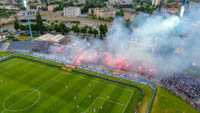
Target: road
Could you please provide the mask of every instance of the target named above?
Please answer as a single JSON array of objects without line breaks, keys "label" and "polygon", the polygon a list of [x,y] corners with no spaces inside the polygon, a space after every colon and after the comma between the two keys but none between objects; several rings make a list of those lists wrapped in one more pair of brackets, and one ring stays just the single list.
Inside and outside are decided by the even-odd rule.
[{"label": "road", "polygon": [[[110,28],[112,24],[113,23],[109,22],[93,19],[81,17],[63,17],[62,14],[63,16],[63,11],[59,11],[57,12],[45,12],[41,14],[41,15],[43,19],[52,20],[71,20],[80,21],[80,26],[82,26],[86,24],[90,26],[99,26],[101,24],[107,24],[108,26],[108,28]],[[8,19],[1,19],[0,24],[3,23],[10,22],[8,21],[13,21],[14,19],[13,15],[12,17],[11,17]],[[1,27],[1,31],[3,29],[8,29],[12,30],[12,26],[13,27],[11,24],[10,26],[6,26],[2,28]],[[18,19],[22,19],[27,18],[26,16],[18,16]],[[36,17],[36,15],[32,15],[31,14],[30,19],[35,19]]]}]

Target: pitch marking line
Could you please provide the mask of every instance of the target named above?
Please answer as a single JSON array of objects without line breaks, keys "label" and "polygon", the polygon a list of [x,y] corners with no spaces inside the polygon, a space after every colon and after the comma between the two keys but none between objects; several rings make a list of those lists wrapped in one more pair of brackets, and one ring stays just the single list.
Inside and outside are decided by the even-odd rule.
[{"label": "pitch marking line", "polygon": [[62,72],[58,73],[55,77],[53,77],[49,80],[43,84],[41,85],[37,88],[35,89],[40,89],[42,87],[46,85],[57,78],[61,76]]},{"label": "pitch marking line", "polygon": [[[4,74],[17,70],[15,71],[20,71],[24,69],[25,68],[27,67],[20,68],[20,70],[12,68],[13,67],[19,63],[22,63],[22,61],[18,61],[16,62],[15,62],[11,65],[8,66],[12,69],[10,69],[6,67],[3,68],[5,68],[9,70],[9,71],[6,72],[1,74],[0,75],[4,75]],[[0,63],[0,68],[2,66],[3,67]],[[5,65],[4,63],[3,65]],[[9,63],[10,63],[10,62],[9,61]],[[11,63],[12,63],[12,62],[11,61]],[[7,64],[7,63],[6,62],[6,64]]]},{"label": "pitch marking line", "polygon": [[0,63],[4,65],[8,63],[13,62],[11,59],[8,60]]},{"label": "pitch marking line", "polygon": [[[80,75],[76,75],[76,77],[87,79],[92,81],[96,82],[107,85],[114,87],[116,87],[120,89],[126,90],[130,92],[134,91],[129,89],[128,89],[115,85],[114,85],[104,82],[92,79],[84,77]],[[71,73],[65,72],[66,73],[70,75],[71,76],[75,76],[70,74]]]},{"label": "pitch marking line", "polygon": [[[12,69],[10,69],[7,67],[2,66],[1,62],[0,65],[0,67],[2,67],[9,70],[10,71],[5,72],[1,74],[0,75],[3,75],[10,72],[14,71],[11,67],[12,67],[18,63],[20,63],[18,61],[16,62],[11,65],[10,64],[10,68]],[[5,65],[4,63],[3,65]],[[3,63],[3,62],[2,61],[2,63]],[[10,63],[10,62],[9,61],[9,63]],[[7,64],[7,63],[6,62],[6,64]]]},{"label": "pitch marking line", "polygon": [[[96,80],[88,78],[78,75],[77,74],[78,77],[86,79],[97,82],[108,85],[119,88],[125,90],[130,91],[128,92],[132,92],[132,90],[121,87],[114,85],[104,82],[103,82]],[[59,70],[51,68],[48,68],[42,65],[37,65],[36,63],[28,62],[29,64],[35,65],[45,68],[56,71],[60,71]],[[25,62],[24,60],[20,60],[21,62]],[[71,73],[65,72],[67,73],[72,76],[74,75],[69,74]],[[26,63],[27,63],[27,62],[26,62]]]},{"label": "pitch marking line", "polygon": [[[15,92],[10,95],[4,100],[3,105],[4,111],[1,112],[3,113],[7,111],[14,112],[23,111],[28,109],[35,105],[39,100],[40,98],[40,94],[39,90],[33,89],[21,89],[23,90],[19,90]],[[32,94],[36,92],[38,95],[38,97],[35,102],[31,105],[22,109],[16,110],[9,109],[16,105],[22,101],[26,98],[30,96]],[[22,98],[13,104],[7,107],[5,105],[6,101],[12,96],[17,93],[22,91],[26,91],[24,90],[32,90],[32,92]]]},{"label": "pitch marking line", "polygon": [[[116,85],[113,85],[105,82],[102,82],[97,80],[91,79],[90,78],[87,78],[79,75],[75,75],[81,78],[88,79],[89,80],[97,82],[115,87],[117,87],[117,88],[123,89],[123,90],[127,90],[127,91],[132,92],[134,90],[126,89],[127,88],[120,87]],[[60,71],[56,69],[53,69],[53,68],[48,68],[46,66],[43,66],[43,65],[39,65],[35,63],[32,63],[32,62],[28,62],[30,64],[36,65],[41,67],[46,68],[51,70],[54,70],[54,71]],[[70,76],[75,76],[70,74],[70,73],[66,72],[65,73],[68,73]],[[20,60],[22,61],[25,62],[24,60]],[[26,62],[27,63],[27,62]]]},{"label": "pitch marking line", "polygon": [[[88,112],[88,111],[93,104],[99,99],[100,99],[111,102],[117,104],[122,105],[120,106],[125,106],[125,108],[123,112],[121,113],[124,113],[133,95],[134,91],[135,90],[132,90],[121,87],[115,85],[109,84],[105,82],[100,82],[102,81],[95,80],[88,78],[78,75],[77,75],[78,77],[91,80],[92,81],[98,82],[104,84],[119,88],[125,90],[130,91],[128,92],[132,92],[132,94],[129,98],[129,100],[126,105],[121,104],[117,102],[105,99],[101,97],[97,97],[88,108],[84,113]],[[54,80],[60,76],[62,72],[60,73],[59,73],[54,77],[43,84],[36,89],[37,90],[44,86],[50,82]],[[20,102],[24,99],[32,94],[31,92],[30,94],[29,94],[25,96],[21,99],[12,105],[11,106],[11,107],[16,105],[16,104]],[[29,64],[37,65],[37,64],[29,62]],[[50,68],[47,68],[53,70],[58,71],[58,70]],[[65,72],[66,73],[67,73],[72,76],[74,75],[69,74],[71,73]],[[14,65],[20,62],[17,62],[12,65]],[[38,65],[44,67],[46,66]],[[6,111],[4,110],[2,113],[3,113]],[[23,62],[23,60],[20,61]]]},{"label": "pitch marking line", "polygon": [[[40,67],[45,68],[56,71],[60,71],[52,68],[48,68],[45,66],[38,64],[30,62],[28,62],[29,64],[36,65]],[[27,63],[27,62],[26,61],[26,63]]]},{"label": "pitch marking line", "polygon": [[[132,90],[121,87],[115,85],[109,84],[105,82],[103,82],[96,80],[88,78],[78,75],[77,74],[78,77],[86,79],[97,82],[108,85],[119,88],[124,90],[128,90],[126,91],[132,92]],[[51,68],[48,68],[42,65],[38,65],[34,63],[30,62],[27,63],[35,65],[45,68],[56,71],[60,71],[59,70]],[[64,73],[67,73],[71,76],[75,76],[70,74],[71,73],[66,72]],[[23,61],[23,60],[22,59],[22,61]]]},{"label": "pitch marking line", "polygon": [[134,94],[134,91],[132,91],[131,96],[130,96],[125,108],[124,109],[122,113],[124,113],[127,108],[129,103],[130,103],[130,101]]},{"label": "pitch marking line", "polygon": [[5,67],[1,65],[0,66],[2,68],[4,68],[10,71],[12,70],[12,69]]},{"label": "pitch marking line", "polygon": [[88,112],[90,108],[98,99],[98,96],[90,105],[86,110],[85,112],[81,112],[84,113]]},{"label": "pitch marking line", "polygon": [[92,104],[93,106],[98,99],[99,99],[113,103],[121,106],[126,108],[126,105],[122,104],[118,102],[106,99],[102,97],[97,97],[90,105],[86,110],[85,112],[81,112],[83,113],[87,113],[90,109],[92,106]]},{"label": "pitch marking line", "polygon": [[125,106],[123,107],[127,106],[118,102],[107,99],[106,99],[102,97],[98,97],[98,98],[112,103],[120,105],[121,106]]},{"label": "pitch marking line", "polygon": [[8,67],[11,67],[15,65],[17,65],[15,64],[22,62],[19,60],[16,61],[18,62],[13,62],[11,58],[9,61],[5,61],[5,63],[3,62],[0,63],[2,65],[7,65],[8,63],[12,63],[12,65]]},{"label": "pitch marking line", "polygon": [[[22,101],[29,96],[35,92],[33,90],[32,92],[26,95],[16,102],[8,107],[7,109],[3,109],[5,110],[0,113],[3,113],[5,112],[8,111],[8,109],[14,106]],[[41,85],[37,88],[34,90],[38,90],[42,87],[46,85],[57,78],[62,74],[62,73],[63,72],[59,73],[54,77],[49,80],[43,84]],[[35,102],[35,104],[36,104],[36,103]],[[25,108],[25,110],[26,110],[26,109]]]},{"label": "pitch marking line", "polygon": [[[14,71],[14,68],[11,67],[15,67],[15,65],[19,64],[17,63],[22,63],[22,61],[19,61],[15,62],[12,63],[11,61],[12,65],[9,65],[9,68],[11,68],[13,68],[8,70],[12,70],[9,72]],[[26,68],[24,67],[22,68],[20,69],[22,69]],[[0,66],[2,66],[1,63]],[[5,65],[4,63],[3,65]],[[7,68],[8,69],[8,67],[5,68]],[[9,61],[9,63],[10,63],[10,62]],[[7,64],[7,63],[6,62],[6,64]]]},{"label": "pitch marking line", "polygon": [[[13,62],[8,62],[13,64],[8,66],[10,67],[7,66],[8,63],[4,64],[1,64],[0,62],[0,66],[10,70],[9,68],[11,68],[20,62],[19,61],[12,63]],[[6,65],[5,67],[3,66]]]}]

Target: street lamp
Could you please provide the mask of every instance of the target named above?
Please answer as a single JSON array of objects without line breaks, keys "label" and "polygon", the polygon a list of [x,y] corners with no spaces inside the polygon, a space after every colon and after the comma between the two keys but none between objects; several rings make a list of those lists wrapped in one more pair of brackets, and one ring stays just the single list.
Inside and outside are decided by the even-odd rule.
[{"label": "street lamp", "polygon": [[33,38],[31,26],[29,17],[29,13],[27,7],[27,1],[25,0],[23,0],[23,2],[25,9],[27,17],[29,27],[30,37],[31,35],[31,40],[33,40]]}]

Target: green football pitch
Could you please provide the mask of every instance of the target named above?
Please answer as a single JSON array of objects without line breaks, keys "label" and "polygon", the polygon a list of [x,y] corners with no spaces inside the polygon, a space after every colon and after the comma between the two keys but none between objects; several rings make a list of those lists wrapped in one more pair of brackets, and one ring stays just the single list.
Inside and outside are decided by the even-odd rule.
[{"label": "green football pitch", "polygon": [[0,113],[14,113],[12,112],[21,113],[132,113],[136,107],[137,104],[140,97],[141,93],[138,89],[128,86],[97,78],[82,74],[74,72],[65,71],[61,69],[37,62],[36,62],[21,58],[13,58],[6,61],[0,63]]}]

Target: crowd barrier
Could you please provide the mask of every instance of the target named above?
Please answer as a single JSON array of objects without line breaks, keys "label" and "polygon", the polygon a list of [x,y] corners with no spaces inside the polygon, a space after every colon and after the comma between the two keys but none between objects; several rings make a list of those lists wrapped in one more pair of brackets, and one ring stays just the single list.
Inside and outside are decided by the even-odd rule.
[{"label": "crowd barrier", "polygon": [[[99,70],[95,70],[87,67],[82,67],[80,66],[78,67],[86,70],[95,72],[100,73],[102,74],[111,76],[119,78],[133,82],[141,84],[146,85],[152,89],[153,90],[153,94],[148,107],[147,113],[149,113],[151,109],[154,97],[155,97],[156,89],[156,88],[152,86],[152,85],[145,81],[143,81],[136,79],[131,79],[123,75],[119,75],[113,74],[109,72],[103,71],[105,72],[100,72]],[[34,54],[36,55],[30,54],[30,52],[26,51],[27,52],[23,52],[23,50],[19,50],[21,51],[17,51],[20,53],[14,53],[4,57],[0,58],[0,62],[2,62],[10,59],[11,58],[13,57],[11,56],[18,55],[25,55],[35,57],[41,59],[43,59],[49,61],[60,63],[66,65],[66,62],[55,60],[56,59],[47,58],[43,56],[38,54],[39,55]],[[126,85],[137,88],[138,89],[143,93],[139,101],[141,101],[144,95],[144,91],[140,88],[136,86],[124,83],[117,81],[112,80],[98,76],[93,75],[86,73],[74,70],[71,71],[81,73],[83,74],[98,78],[102,79],[107,80],[121,84]],[[61,68],[63,67],[59,66],[43,62],[36,60],[35,60],[28,58],[19,56],[15,56],[15,57],[19,57],[34,61],[49,65],[53,66],[54,67]],[[138,105],[137,106],[138,108]]]}]

